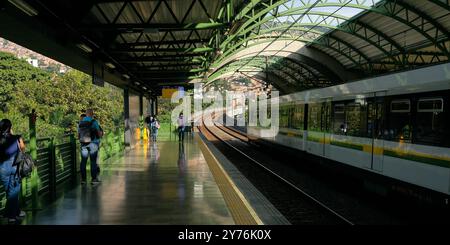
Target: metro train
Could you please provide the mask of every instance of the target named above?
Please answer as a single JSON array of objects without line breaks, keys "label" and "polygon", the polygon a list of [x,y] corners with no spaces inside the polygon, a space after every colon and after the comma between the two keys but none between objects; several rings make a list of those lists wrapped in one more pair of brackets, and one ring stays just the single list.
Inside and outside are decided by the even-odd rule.
[{"label": "metro train", "polygon": [[277,136],[266,136],[261,132],[268,129],[258,126],[247,126],[247,134],[251,137],[273,142],[344,164],[375,173],[441,193],[446,197],[450,194],[450,64],[442,64],[434,66],[347,83],[330,87],[299,92],[279,97],[279,130]]}]

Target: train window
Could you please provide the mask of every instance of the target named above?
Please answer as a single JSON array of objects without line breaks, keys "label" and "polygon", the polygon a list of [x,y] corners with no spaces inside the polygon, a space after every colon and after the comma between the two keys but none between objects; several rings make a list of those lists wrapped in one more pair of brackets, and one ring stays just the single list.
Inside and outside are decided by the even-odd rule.
[{"label": "train window", "polygon": [[291,123],[292,128],[296,129],[303,130],[304,124],[304,105],[302,104],[295,104],[293,108],[292,122]]},{"label": "train window", "polygon": [[334,108],[333,113],[333,132],[336,134],[346,134],[345,121],[345,105],[343,104],[335,104],[333,108]]},{"label": "train window", "polygon": [[396,113],[405,113],[410,112],[410,108],[411,108],[410,104],[410,100],[395,100],[391,102],[391,112]]},{"label": "train window", "polygon": [[383,125],[384,111],[385,111],[383,102],[380,100],[376,101],[372,100],[367,103],[367,132],[366,136],[369,137],[382,138],[383,136],[383,129],[382,131]]},{"label": "train window", "polygon": [[345,112],[345,118],[344,131],[345,129],[347,135],[354,136],[361,136],[365,135],[367,130],[366,127],[367,126],[366,119],[367,121],[366,111],[365,107],[358,103],[350,103],[346,105]]},{"label": "train window", "polygon": [[412,130],[411,119],[411,115],[410,111],[411,107],[410,100],[408,99],[400,99],[398,100],[392,100],[390,104],[390,109],[389,113],[386,118],[387,122],[386,128],[384,129],[383,136],[384,139],[392,141],[405,142],[411,142]]},{"label": "train window", "polygon": [[419,99],[417,107],[418,108],[417,111],[420,112],[443,112],[443,99],[441,98],[426,98],[424,99]]},{"label": "train window", "polygon": [[280,105],[279,122],[279,127],[284,128],[288,128],[289,126],[290,110],[290,106],[288,105],[282,105],[281,107]]},{"label": "train window", "polygon": [[309,104],[308,109],[309,107],[308,116],[308,130],[313,131],[321,131],[321,109],[322,105],[320,103],[316,103],[314,104]]},{"label": "train window", "polygon": [[416,120],[416,128],[414,132],[414,143],[421,144],[439,146],[444,147],[449,145],[449,130],[446,124],[445,119],[449,117],[449,112],[444,112],[444,100],[441,98],[422,98],[424,99],[419,99]]}]

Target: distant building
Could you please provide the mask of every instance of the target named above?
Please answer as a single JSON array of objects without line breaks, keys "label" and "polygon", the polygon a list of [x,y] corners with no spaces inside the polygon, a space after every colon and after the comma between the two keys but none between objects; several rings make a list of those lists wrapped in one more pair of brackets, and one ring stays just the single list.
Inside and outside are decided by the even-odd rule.
[{"label": "distant building", "polygon": [[68,69],[67,68],[66,66],[61,66],[59,70],[59,73],[66,73]]},{"label": "distant building", "polygon": [[25,60],[31,65],[34,67],[38,67],[39,64],[38,59],[28,58]]}]

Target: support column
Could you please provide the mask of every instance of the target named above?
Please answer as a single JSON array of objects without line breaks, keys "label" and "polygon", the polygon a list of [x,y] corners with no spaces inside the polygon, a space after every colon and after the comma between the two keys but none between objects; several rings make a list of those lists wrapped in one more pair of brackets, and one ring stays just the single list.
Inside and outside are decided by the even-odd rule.
[{"label": "support column", "polygon": [[156,96],[154,99],[155,105],[154,110],[154,114],[157,115],[158,113],[158,101]]},{"label": "support column", "polygon": [[124,121],[125,125],[124,138],[124,144],[126,148],[131,146],[131,132],[129,120],[130,120],[129,111],[129,92],[128,88],[125,88],[124,91]]},{"label": "support column", "polygon": [[144,124],[143,101],[143,96],[141,93],[139,96],[139,122],[140,134],[140,138],[141,142],[143,140]]},{"label": "support column", "polygon": [[[29,144],[30,154],[32,158],[36,163],[37,159],[37,146],[36,125],[37,115],[35,109],[32,109],[32,111],[29,115],[29,127],[30,139]],[[38,195],[39,188],[38,179],[39,177],[37,173],[37,168],[36,168],[32,171],[31,176],[31,188],[32,210],[36,210],[41,209],[40,207]],[[26,186],[24,189],[27,190]]]},{"label": "support column", "polygon": [[149,98],[149,111],[151,117],[153,114],[153,99],[151,98]]},{"label": "support column", "polygon": [[148,105],[147,107],[147,111],[145,112],[147,115],[151,115],[153,114],[152,109],[152,98],[148,98],[147,105]]}]

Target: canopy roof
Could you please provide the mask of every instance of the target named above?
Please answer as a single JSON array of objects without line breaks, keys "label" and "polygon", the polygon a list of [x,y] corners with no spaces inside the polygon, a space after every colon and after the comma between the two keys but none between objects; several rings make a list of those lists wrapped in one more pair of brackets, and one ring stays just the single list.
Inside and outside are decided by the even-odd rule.
[{"label": "canopy roof", "polygon": [[167,0],[99,0],[87,1],[65,0],[9,0],[2,2],[0,17],[0,30],[3,37],[88,73],[94,73],[111,83],[150,95],[164,85],[187,84],[194,79],[210,83],[219,78],[232,77],[239,73],[249,77],[264,78],[285,93],[316,87],[322,87],[366,77],[439,63],[448,62],[450,45],[450,3],[446,0],[371,0]]}]

